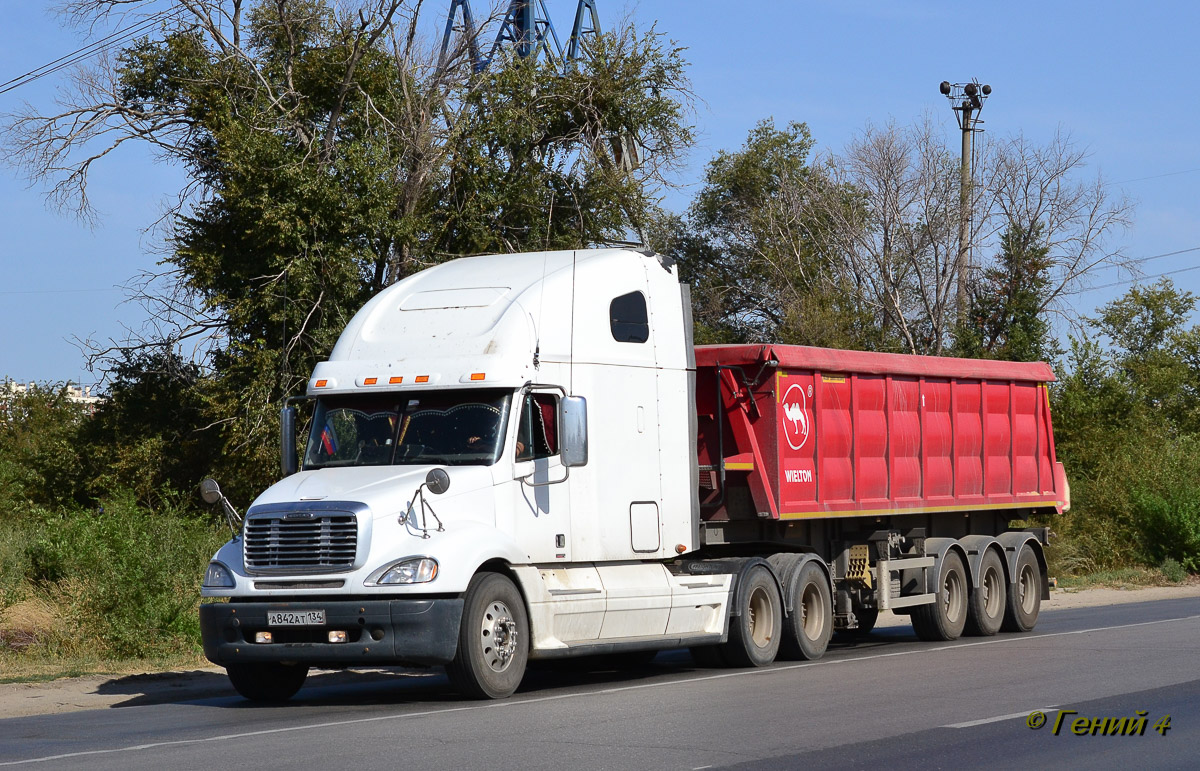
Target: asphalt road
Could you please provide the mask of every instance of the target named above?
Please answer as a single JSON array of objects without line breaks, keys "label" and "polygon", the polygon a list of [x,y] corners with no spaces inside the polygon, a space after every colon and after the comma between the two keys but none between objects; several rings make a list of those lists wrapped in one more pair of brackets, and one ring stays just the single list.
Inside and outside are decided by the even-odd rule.
[{"label": "asphalt road", "polygon": [[[704,670],[694,668],[686,651],[664,652],[650,665],[626,672],[537,669],[513,699],[487,703],[462,701],[450,691],[441,673],[404,672],[324,686],[319,677],[286,706],[257,707],[232,696],[164,704],[148,704],[0,721],[0,764],[51,768],[292,769],[298,768],[543,769],[697,769],[713,767],[781,768],[960,767],[1196,768],[1200,740],[1200,598],[1044,612],[1035,633],[960,640],[942,645],[917,642],[907,627],[884,629],[855,644],[836,644],[822,661],[778,664],[764,670]],[[1071,725],[1079,718],[1138,718],[1139,709],[1147,718],[1143,735],[1074,735]],[[1046,725],[1033,731],[1026,717],[1037,709],[1046,714]],[[1154,728],[1167,714],[1171,722],[1164,735]],[[1066,712],[1055,735],[1060,710]]]}]

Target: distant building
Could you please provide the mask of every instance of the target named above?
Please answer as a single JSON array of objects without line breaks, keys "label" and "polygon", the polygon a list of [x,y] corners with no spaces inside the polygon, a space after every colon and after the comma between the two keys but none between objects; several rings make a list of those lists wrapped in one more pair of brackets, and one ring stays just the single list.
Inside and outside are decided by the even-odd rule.
[{"label": "distant building", "polygon": [[[77,386],[67,382],[65,386],[66,398],[72,403],[79,405],[89,415],[95,413],[97,406],[107,401],[106,397],[92,395],[90,386]],[[31,382],[27,384],[17,382],[6,378],[0,391],[0,415],[7,416],[9,402],[15,397],[23,395],[37,388],[37,384]],[[46,390],[50,390],[53,386],[42,386]]]}]

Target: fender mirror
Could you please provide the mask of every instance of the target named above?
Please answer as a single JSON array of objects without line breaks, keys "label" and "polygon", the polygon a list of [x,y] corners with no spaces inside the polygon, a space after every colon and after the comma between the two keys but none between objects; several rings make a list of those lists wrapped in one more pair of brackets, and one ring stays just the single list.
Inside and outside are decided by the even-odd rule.
[{"label": "fender mirror", "polygon": [[428,473],[425,482],[426,487],[434,494],[439,495],[447,491],[450,485],[450,478],[448,474],[444,469],[438,468],[433,468]]}]

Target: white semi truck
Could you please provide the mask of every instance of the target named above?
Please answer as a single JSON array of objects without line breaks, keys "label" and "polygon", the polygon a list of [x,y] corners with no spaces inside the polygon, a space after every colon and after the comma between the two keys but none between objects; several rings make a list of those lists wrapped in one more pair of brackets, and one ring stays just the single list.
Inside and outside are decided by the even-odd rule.
[{"label": "white semi truck", "polygon": [[[700,349],[707,364],[697,368],[688,295],[675,266],[662,257],[622,248],[487,256],[455,260],[418,273],[382,291],[359,311],[307,383],[313,408],[306,447],[297,454],[294,407],[283,409],[282,479],[253,501],[237,534],[212,557],[203,582],[202,633],[206,657],[226,668],[237,691],[252,700],[287,700],[302,686],[310,667],[445,665],[455,688],[477,699],[507,697],[520,685],[528,659],[615,653],[641,654],[687,646],[705,664],[765,666],[781,652],[806,659],[821,656],[835,628],[868,630],[881,609],[912,613],[918,635],[953,640],[963,630],[1031,629],[1045,588],[1044,533],[1008,529],[1008,519],[1063,507],[1065,484],[1035,469],[1032,490],[1021,491],[1017,439],[1011,439],[1009,497],[974,500],[962,484],[937,506],[897,494],[883,502],[822,500],[816,485],[854,468],[827,464],[840,423],[823,408],[856,362],[836,357],[842,381],[820,357],[854,356],[847,352],[760,346]],[[887,384],[954,379],[916,357],[887,357]],[[985,388],[1003,375],[1010,389],[1053,377],[1009,363],[1007,371],[965,372]],[[809,400],[784,404],[780,387],[807,367]],[[795,469],[794,449],[802,424],[809,467]],[[1054,454],[1047,413],[1038,458]],[[773,401],[786,425],[763,417]],[[812,505],[804,504],[803,485],[813,484]],[[206,499],[223,501],[209,483]]]}]

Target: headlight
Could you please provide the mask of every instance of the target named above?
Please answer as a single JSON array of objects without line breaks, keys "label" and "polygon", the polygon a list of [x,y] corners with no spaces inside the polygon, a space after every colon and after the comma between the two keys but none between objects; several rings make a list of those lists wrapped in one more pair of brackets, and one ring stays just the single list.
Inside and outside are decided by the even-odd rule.
[{"label": "headlight", "polygon": [[235,580],[230,570],[220,562],[213,561],[208,564],[202,586],[206,588],[233,588],[235,585]]},{"label": "headlight", "polygon": [[366,581],[366,585],[380,585],[413,584],[430,582],[436,578],[438,571],[438,564],[435,559],[426,557],[411,557],[391,564],[373,573]]}]

